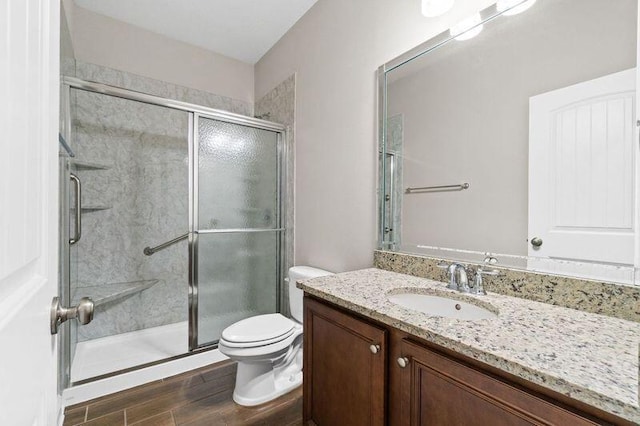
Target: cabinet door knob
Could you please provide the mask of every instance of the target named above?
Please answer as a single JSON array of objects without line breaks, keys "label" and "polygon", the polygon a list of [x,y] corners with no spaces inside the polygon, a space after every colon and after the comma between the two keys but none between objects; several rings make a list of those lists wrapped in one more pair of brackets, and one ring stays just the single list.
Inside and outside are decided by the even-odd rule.
[{"label": "cabinet door knob", "polygon": [[375,354],[379,353],[380,349],[380,345],[375,344],[371,344],[369,348],[371,352],[371,353]]},{"label": "cabinet door knob", "polygon": [[406,368],[409,364],[409,359],[406,357],[401,357],[397,359],[397,361],[398,365],[402,368]]}]

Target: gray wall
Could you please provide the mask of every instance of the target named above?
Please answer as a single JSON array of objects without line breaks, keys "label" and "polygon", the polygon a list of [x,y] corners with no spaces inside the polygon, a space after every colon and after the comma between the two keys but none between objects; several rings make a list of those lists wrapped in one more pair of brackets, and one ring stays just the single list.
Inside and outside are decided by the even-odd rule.
[{"label": "gray wall", "polygon": [[229,97],[253,104],[254,96],[254,68],[252,64],[248,64],[207,50],[174,40],[162,35],[77,7],[71,0],[65,2],[76,56],[78,60],[117,69],[167,82]]},{"label": "gray wall", "polygon": [[471,13],[491,4],[493,0],[458,0],[453,10],[443,17],[429,19],[421,15],[419,1],[373,0],[319,0],[255,66],[256,99],[259,99],[290,75],[296,72],[296,263],[312,265],[333,271],[342,271],[371,266],[377,237],[376,176],[377,161],[376,70],[380,65],[451,26]]},{"label": "gray wall", "polygon": [[463,42],[455,41],[390,74],[388,115],[404,114],[404,186],[446,185],[467,181],[472,186],[467,191],[403,195],[402,238],[405,250],[416,244],[521,255],[527,255],[529,97],[635,66],[637,1],[633,0],[582,0],[578,9],[575,0],[539,1],[526,12],[516,16],[500,18],[486,25],[484,31],[474,39]]}]

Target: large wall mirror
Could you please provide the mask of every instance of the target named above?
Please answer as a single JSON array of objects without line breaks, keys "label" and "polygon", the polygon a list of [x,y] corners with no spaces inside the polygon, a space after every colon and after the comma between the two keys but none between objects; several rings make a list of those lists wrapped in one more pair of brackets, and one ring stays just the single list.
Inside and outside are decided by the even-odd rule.
[{"label": "large wall mirror", "polygon": [[517,5],[499,3],[480,12],[476,18],[439,35],[380,68],[380,249],[421,254],[457,260],[481,262],[492,257],[504,266],[607,281],[634,283],[638,217],[638,135],[636,125],[637,0],[528,0]]}]

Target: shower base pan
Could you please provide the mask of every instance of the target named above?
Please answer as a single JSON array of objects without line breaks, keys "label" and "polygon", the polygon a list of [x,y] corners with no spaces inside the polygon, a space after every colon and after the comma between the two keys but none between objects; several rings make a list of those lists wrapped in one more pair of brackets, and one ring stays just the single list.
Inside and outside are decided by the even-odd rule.
[{"label": "shower base pan", "polygon": [[[188,333],[188,322],[177,323],[78,343],[72,363],[71,380],[74,383],[174,357],[188,353],[187,339]],[[66,406],[74,404],[184,372],[227,359],[217,349],[213,349],[108,377],[72,386],[64,391],[63,396]]]},{"label": "shower base pan", "polygon": [[188,322],[181,322],[172,324],[85,341],[77,344],[71,367],[71,381],[75,383],[92,378],[184,354],[188,352]]}]

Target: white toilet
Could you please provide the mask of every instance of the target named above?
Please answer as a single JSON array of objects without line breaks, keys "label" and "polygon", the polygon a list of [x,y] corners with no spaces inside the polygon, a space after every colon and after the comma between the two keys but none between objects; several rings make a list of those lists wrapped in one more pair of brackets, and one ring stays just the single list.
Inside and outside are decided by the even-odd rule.
[{"label": "white toilet", "polygon": [[278,313],[254,316],[235,323],[223,330],[218,347],[221,353],[238,362],[237,375],[233,398],[236,403],[245,406],[253,406],[270,401],[298,387],[302,382],[302,353],[303,291],[296,287],[296,281],[329,275],[331,272],[307,266],[296,266],[289,269],[288,276],[290,310],[293,320]]}]

